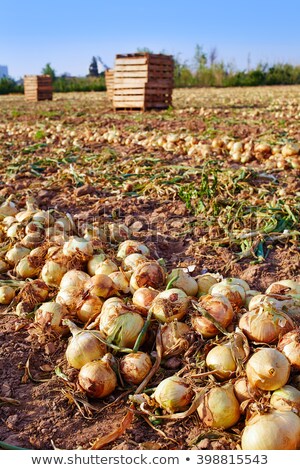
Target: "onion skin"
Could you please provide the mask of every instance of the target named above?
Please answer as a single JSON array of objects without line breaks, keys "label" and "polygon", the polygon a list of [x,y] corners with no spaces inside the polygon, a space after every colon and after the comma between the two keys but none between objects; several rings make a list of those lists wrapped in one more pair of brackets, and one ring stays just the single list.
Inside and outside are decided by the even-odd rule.
[{"label": "onion skin", "polygon": [[[216,294],[214,295],[208,294],[200,298],[199,303],[200,307],[204,308],[223,328],[227,328],[233,320],[234,314],[232,306],[229,300],[225,296]],[[214,326],[212,322],[203,316],[197,313],[192,316],[192,325],[196,332],[201,334],[205,338],[211,338],[215,336],[219,333],[219,330]]]},{"label": "onion skin", "polygon": [[68,327],[63,325],[62,322],[64,318],[67,314],[67,311],[65,307],[55,302],[46,302],[41,305],[35,314],[35,322],[41,326],[44,330],[48,326],[53,332],[54,330],[57,334],[64,335],[68,333]]},{"label": "onion skin", "polygon": [[192,332],[191,328],[185,323],[175,320],[171,322],[164,324],[161,329],[161,333],[163,353],[163,357],[172,357],[180,354],[188,349],[190,342],[185,337]]},{"label": "onion skin", "polygon": [[109,364],[108,364],[102,360],[96,360],[98,361],[89,362],[84,365],[80,370],[78,377],[78,381],[82,389],[86,391],[87,395],[93,398],[102,398],[112,393],[115,389],[117,385],[117,379],[116,375],[112,369]]},{"label": "onion skin", "polygon": [[275,410],[266,414],[253,416],[247,423],[242,434],[241,444],[242,450],[295,450],[299,448],[300,442],[300,418],[294,413],[290,411],[281,411]]},{"label": "onion skin", "polygon": [[277,281],[273,283],[267,288],[266,293],[267,294],[291,295],[299,295],[300,293],[300,283],[290,280],[280,280],[282,281]]},{"label": "onion skin", "polygon": [[249,383],[252,387],[256,387],[262,390],[267,390],[272,391],[282,387],[286,384],[289,378],[291,366],[287,358],[282,353],[275,349],[269,348],[262,348],[253,354],[247,362],[246,365],[246,372]]},{"label": "onion skin", "polygon": [[201,420],[206,426],[225,429],[229,428],[238,422],[240,418],[240,409],[238,400],[235,396],[232,384],[227,383],[221,387],[214,387],[205,394],[197,410],[199,416]]},{"label": "onion skin", "polygon": [[147,256],[151,253],[150,252],[147,246],[137,241],[133,240],[124,240],[119,246],[117,254],[117,258],[122,259],[126,258],[129,255],[134,253],[138,253]]},{"label": "onion skin", "polygon": [[137,385],[141,383],[148,374],[152,367],[152,363],[149,354],[142,352],[135,353],[130,353],[123,357],[120,362],[120,371],[124,380],[128,383]]}]

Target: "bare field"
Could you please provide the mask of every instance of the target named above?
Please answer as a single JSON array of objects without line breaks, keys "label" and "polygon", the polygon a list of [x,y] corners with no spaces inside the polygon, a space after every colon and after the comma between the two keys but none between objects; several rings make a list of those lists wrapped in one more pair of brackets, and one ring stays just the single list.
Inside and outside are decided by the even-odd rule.
[{"label": "bare field", "polygon": [[[287,278],[300,283],[299,219],[300,199],[300,86],[251,88],[174,90],[173,109],[142,113],[133,111],[114,113],[105,93],[55,94],[52,102],[26,103],[23,96],[0,96],[0,204],[10,199],[21,212],[30,198],[40,210],[50,210],[56,220],[68,214],[72,222],[72,235],[89,236],[94,242],[94,251],[103,250],[120,267],[116,254],[121,241],[130,238],[145,244],[150,250],[149,258],[162,261],[166,274],[179,267],[188,269],[193,277],[209,272],[246,281],[251,289],[264,293],[271,283]],[[246,414],[241,413],[239,421],[226,430],[204,424],[195,411],[180,419],[159,419],[166,412],[152,403],[148,406],[157,419],[141,410],[138,404],[130,399],[136,387],[119,381],[113,393],[102,399],[90,398],[78,385],[78,371],[69,366],[65,358],[68,337],[35,328],[34,313],[26,312],[16,316],[16,305],[3,305],[0,320],[0,441],[10,445],[33,449],[75,449],[79,448],[132,449],[240,449]],[[163,358],[146,388],[152,391],[166,377],[177,374],[191,381],[196,391],[211,386],[219,381],[212,375],[200,376],[206,371],[205,356],[216,343],[225,341],[222,335],[206,340],[193,330],[193,340],[186,351],[171,358]],[[24,239],[26,226],[30,219],[25,219],[10,238],[5,224],[0,220],[1,258],[4,262],[8,250]],[[160,323],[153,318],[142,349],[150,354],[153,365],[157,356],[155,337]],[[15,264],[2,271],[1,281],[23,281],[29,277],[39,279],[46,253],[35,276],[19,276]],[[67,240],[70,232],[52,242],[43,232],[44,240],[36,246],[59,246]],[[234,308],[234,319],[229,331],[234,331],[246,309],[245,304]],[[257,401],[266,410],[269,406],[270,391]],[[292,368],[288,383],[299,385],[297,370]],[[131,293],[118,293],[128,306],[133,306]],[[183,321],[190,327],[194,309],[190,306]],[[59,288],[50,286],[47,301],[55,299]],[[232,384],[244,371],[244,367],[228,381]],[[260,344],[249,341],[252,354]],[[117,362],[123,355],[117,350],[114,354]],[[299,322],[300,311],[293,320],[296,327]],[[163,284],[157,289],[162,291],[167,286]],[[86,258],[81,268],[86,270]],[[109,433],[120,430],[114,437]]]}]

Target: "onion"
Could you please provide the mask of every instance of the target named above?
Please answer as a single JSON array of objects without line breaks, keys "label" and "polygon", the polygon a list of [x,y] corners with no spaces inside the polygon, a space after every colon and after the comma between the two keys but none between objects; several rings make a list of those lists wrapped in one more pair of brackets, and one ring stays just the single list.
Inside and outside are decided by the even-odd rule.
[{"label": "onion", "polygon": [[72,231],[72,224],[70,220],[68,218],[64,217],[65,218],[60,218],[55,221],[54,226],[55,231],[65,232],[68,233]]},{"label": "onion", "polygon": [[33,233],[25,235],[26,236],[21,239],[22,246],[23,245],[28,248],[31,249],[35,248],[41,245],[45,240],[44,233],[38,232],[35,233]]},{"label": "onion", "polygon": [[249,305],[253,297],[255,297],[257,295],[261,295],[261,292],[260,292],[256,290],[250,290],[252,289],[246,291],[245,307],[248,309],[249,309]]},{"label": "onion", "polygon": [[84,255],[91,257],[93,254],[93,247],[91,242],[79,237],[73,236],[71,237],[70,237],[68,241],[64,243],[63,248],[63,254],[67,256],[68,257],[72,257],[75,253],[79,252]]},{"label": "onion", "polygon": [[111,394],[115,389],[117,385],[117,378],[115,373],[107,362],[102,359],[86,363],[80,370],[78,377],[79,384],[86,392],[90,397],[95,398],[102,398],[106,396]]},{"label": "onion", "polygon": [[119,242],[124,241],[124,240],[129,238],[130,234],[130,230],[129,229],[126,225],[122,224],[111,223],[110,225],[109,223],[107,227],[108,231],[108,236],[110,241],[115,242]]},{"label": "onion", "polygon": [[12,238],[12,239],[16,238],[20,238],[20,234],[24,234],[23,226],[22,224],[17,222],[18,223],[13,223],[7,230],[6,234],[8,238]]},{"label": "onion", "polygon": [[88,262],[87,265],[87,270],[89,275],[91,276],[95,275],[95,271],[97,267],[101,262],[105,260],[106,256],[104,253],[99,253],[97,254],[92,256]]},{"label": "onion", "polygon": [[64,275],[67,271],[67,269],[63,264],[50,260],[48,260],[43,267],[41,273],[41,277],[45,283],[49,286],[54,287],[59,287],[62,279]]},{"label": "onion", "polygon": [[168,276],[166,282],[167,284],[171,282],[173,279],[172,286],[173,288],[177,288],[182,290],[189,296],[194,296],[197,294],[198,290],[198,285],[196,280],[182,269],[183,268],[177,268],[172,270],[170,274]]},{"label": "onion", "polygon": [[7,251],[5,258],[8,262],[10,265],[15,266],[19,261],[30,253],[30,249],[29,249],[25,247],[21,244],[20,243],[16,243],[11,249]]},{"label": "onion", "polygon": [[226,283],[223,279],[223,281],[213,285],[210,289],[209,293],[214,296],[215,295],[222,295],[228,298],[228,299],[233,306],[240,307],[245,304],[246,296],[246,292],[243,286],[237,284],[231,283],[233,284]]},{"label": "onion", "polygon": [[120,347],[125,347],[132,348],[134,345],[144,325],[144,320],[139,314],[128,309],[120,304],[112,304],[110,309],[103,312],[102,310],[100,317],[99,330],[101,333],[108,341],[113,343]]},{"label": "onion", "polygon": [[95,295],[90,294],[85,300],[84,300],[76,310],[76,314],[78,319],[82,322],[85,323],[90,320],[94,318],[100,313],[102,308],[103,302],[100,298]]},{"label": "onion", "polygon": [[247,422],[242,434],[241,444],[242,450],[295,450],[299,448],[300,442],[300,418],[294,413],[290,411],[284,411],[272,410],[271,412],[261,415],[258,414],[251,417]]},{"label": "onion", "polygon": [[[209,313],[224,329],[229,326],[233,319],[234,315],[233,309],[231,304],[227,297],[220,295],[215,294],[215,295],[208,294],[200,298],[199,302],[199,306]],[[212,322],[200,314],[198,312],[192,316],[192,325],[196,332],[201,334],[205,338],[211,338],[217,335],[219,332],[218,328],[214,326]]]},{"label": "onion", "polygon": [[137,241],[133,240],[124,240],[119,246],[117,254],[117,258],[122,259],[126,258],[129,255],[133,253],[139,253],[146,256],[149,256],[150,252],[147,246]]},{"label": "onion", "polygon": [[120,271],[115,271],[117,272],[112,272],[109,276],[113,282],[116,287],[117,291],[126,294],[130,292],[130,283],[128,278],[124,272]]},{"label": "onion", "polygon": [[30,259],[30,255],[28,255],[20,259],[20,260],[16,266],[16,272],[17,276],[22,278],[23,279],[30,278],[34,278],[38,276],[40,272],[40,267],[33,264],[32,263]]},{"label": "onion", "polygon": [[77,308],[78,303],[83,300],[82,299],[82,291],[78,290],[78,288],[76,287],[69,287],[71,288],[62,289],[59,291],[56,297],[55,301],[61,305],[65,306],[70,312],[75,312]]},{"label": "onion", "polygon": [[36,221],[30,221],[25,227],[25,234],[28,235],[40,235],[44,232],[44,228],[42,224]]},{"label": "onion", "polygon": [[300,370],[300,329],[295,329],[285,334],[278,342],[277,349],[285,355],[295,370]]},{"label": "onion", "polygon": [[171,322],[164,324],[161,329],[162,344],[163,352],[163,357],[171,357],[176,356],[187,350],[190,344],[190,340],[186,339],[188,335],[191,334],[191,330],[189,326],[182,322],[175,320]]},{"label": "onion", "polygon": [[270,403],[275,409],[282,411],[293,411],[299,415],[300,411],[300,391],[294,387],[289,385],[286,385],[281,388],[274,391],[271,396]]},{"label": "onion", "polygon": [[43,226],[48,227],[54,224],[54,219],[50,212],[50,211],[39,210],[33,214],[32,219],[34,221],[36,221],[42,224]]},{"label": "onion", "polygon": [[294,313],[294,311],[299,312],[299,305],[298,307],[297,302],[294,298],[287,296],[281,296],[273,294],[271,295],[264,294],[255,295],[251,300],[249,304],[249,311],[254,310],[264,304],[269,308],[272,308],[278,311],[281,311],[290,315]]},{"label": "onion", "polygon": [[118,271],[118,266],[110,259],[108,258],[103,261],[99,263],[97,267],[96,266],[95,274],[102,274],[109,275],[114,272]]},{"label": "onion", "polygon": [[190,404],[194,396],[194,392],[191,386],[186,379],[176,376],[172,376],[167,378],[160,382],[155,391],[153,395],[154,398],[161,407],[170,413],[178,412],[186,410]]},{"label": "onion", "polygon": [[84,289],[88,291],[92,294],[96,295],[99,297],[107,298],[117,293],[117,289],[112,279],[108,276],[104,274],[96,274],[89,279],[84,285]]},{"label": "onion", "polygon": [[154,261],[148,261],[139,265],[134,271],[131,277],[130,282],[130,287],[132,294],[136,290],[141,287],[151,287],[154,289],[162,288],[164,286],[166,277],[165,272],[158,262]]},{"label": "onion", "polygon": [[231,427],[239,421],[240,417],[240,409],[238,400],[235,396],[232,384],[228,383],[220,387],[214,387],[204,395],[197,409],[198,414],[200,419],[205,425],[209,427],[226,429]]},{"label": "onion", "polygon": [[142,352],[138,352],[134,353],[130,353],[123,357],[120,361],[120,371],[123,378],[126,382],[133,384],[140,384],[148,374],[152,367],[152,363],[149,354]]},{"label": "onion", "polygon": [[246,371],[247,377],[251,386],[259,388],[263,390],[275,390],[285,385],[289,379],[290,371],[290,364],[287,358],[282,353],[275,349],[267,348],[262,348],[253,354],[247,362],[246,365]]},{"label": "onion", "polygon": [[[6,216],[1,222],[3,226],[4,226],[8,229],[12,224],[17,222],[15,218],[16,217],[10,216]],[[0,214],[0,218],[1,220],[1,216]]]},{"label": "onion", "polygon": [[57,333],[63,335],[68,333],[68,327],[63,325],[62,322],[65,317],[67,313],[66,308],[56,302],[46,302],[41,305],[35,312],[35,322],[40,325],[43,329],[48,328]]},{"label": "onion", "polygon": [[143,314],[147,314],[155,298],[159,293],[160,292],[156,290],[151,288],[143,287],[138,289],[134,292],[134,293],[132,297],[132,301],[135,306],[138,307],[139,311]]},{"label": "onion", "polygon": [[278,338],[294,328],[295,326],[291,318],[286,314],[269,307],[267,304],[263,304],[255,310],[253,310],[242,315],[239,322],[239,327],[249,339],[256,342],[271,343],[275,342]]},{"label": "onion", "polygon": [[205,273],[207,274],[200,275],[195,278],[197,282],[198,286],[198,296],[201,296],[207,294],[212,286],[217,283],[221,281],[221,276],[217,274],[209,273]]},{"label": "onion", "polygon": [[8,272],[10,268],[9,264],[4,261],[5,260],[0,259],[0,274],[5,273],[7,273],[7,270]]},{"label": "onion", "polygon": [[0,207],[0,219],[3,219],[4,217],[11,216],[15,216],[17,213],[18,212],[15,205],[12,201],[8,200],[7,200],[3,202]]},{"label": "onion", "polygon": [[244,401],[253,399],[259,396],[261,392],[257,389],[250,386],[249,382],[246,377],[240,377],[233,384],[235,396],[239,402],[240,403],[245,402]]},{"label": "onion", "polygon": [[173,288],[161,292],[157,295],[153,301],[150,309],[156,319],[164,323],[166,322],[170,322],[176,319],[179,320],[183,318],[186,314],[188,309],[189,303],[189,298],[185,292],[180,289]]},{"label": "onion", "polygon": [[266,291],[266,294],[270,294],[289,295],[300,295],[300,283],[288,279],[286,280],[276,281],[269,286]]},{"label": "onion", "polygon": [[15,296],[15,288],[14,290],[11,286],[5,285],[1,286],[0,287],[0,304],[5,305],[9,305]]},{"label": "onion", "polygon": [[79,290],[82,289],[86,281],[90,279],[89,275],[83,271],[73,269],[73,270],[68,271],[62,278],[61,282],[60,283],[60,289],[63,290],[71,288],[75,288]]},{"label": "onion", "polygon": [[78,328],[73,322],[69,321],[65,323],[69,326],[72,336],[66,350],[66,357],[68,364],[76,369],[81,369],[85,364],[94,360],[101,359],[106,353],[106,345],[102,342],[94,335],[92,331],[83,330]]},{"label": "onion", "polygon": [[245,292],[250,289],[250,288],[249,284],[245,281],[239,278],[225,278],[222,280],[222,284],[223,283],[230,286],[234,285],[238,285],[242,287],[245,291]]},{"label": "onion", "polygon": [[228,344],[218,345],[212,348],[208,353],[205,360],[207,368],[213,371],[212,374],[220,380],[225,380],[230,378],[236,370],[237,366],[232,353],[230,343],[226,343]]},{"label": "onion", "polygon": [[147,257],[141,254],[137,253],[133,253],[133,254],[128,255],[123,261],[122,265],[125,271],[126,270],[132,270],[134,271],[139,265],[149,261]]}]

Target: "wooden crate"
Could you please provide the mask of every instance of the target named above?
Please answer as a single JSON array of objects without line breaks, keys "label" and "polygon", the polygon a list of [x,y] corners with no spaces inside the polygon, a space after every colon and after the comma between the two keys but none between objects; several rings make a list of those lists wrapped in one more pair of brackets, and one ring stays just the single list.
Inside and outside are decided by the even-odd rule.
[{"label": "wooden crate", "polygon": [[115,110],[128,109],[139,109],[144,111],[150,109],[167,109],[172,103],[173,78],[174,68],[174,64],[172,56],[157,54],[144,53],[142,54],[137,54],[117,55],[115,60],[114,75],[114,82],[113,105]]},{"label": "wooden crate", "polygon": [[113,100],[114,86],[114,70],[112,69],[110,69],[105,71],[105,76],[106,90],[108,98],[112,101]]},{"label": "wooden crate", "polygon": [[51,77],[48,75],[28,75],[24,77],[24,93],[26,101],[35,101],[48,100],[52,100],[53,96],[53,90]]}]

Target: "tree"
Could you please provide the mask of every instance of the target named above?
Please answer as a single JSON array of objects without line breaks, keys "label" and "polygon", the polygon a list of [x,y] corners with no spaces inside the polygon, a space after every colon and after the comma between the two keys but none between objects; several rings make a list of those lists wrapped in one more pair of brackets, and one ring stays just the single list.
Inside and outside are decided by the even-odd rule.
[{"label": "tree", "polygon": [[195,49],[194,60],[196,71],[201,70],[206,67],[207,61],[207,55],[204,53],[203,48],[203,47],[197,44]]},{"label": "tree", "polygon": [[43,69],[42,70],[42,74],[46,75],[50,75],[50,76],[53,82],[54,81],[56,77],[56,73],[54,69],[52,68],[50,63],[47,63]]},{"label": "tree", "polygon": [[89,67],[89,76],[96,77],[100,76],[99,75],[98,69],[97,60],[95,56],[93,56],[92,59],[91,63]]}]

